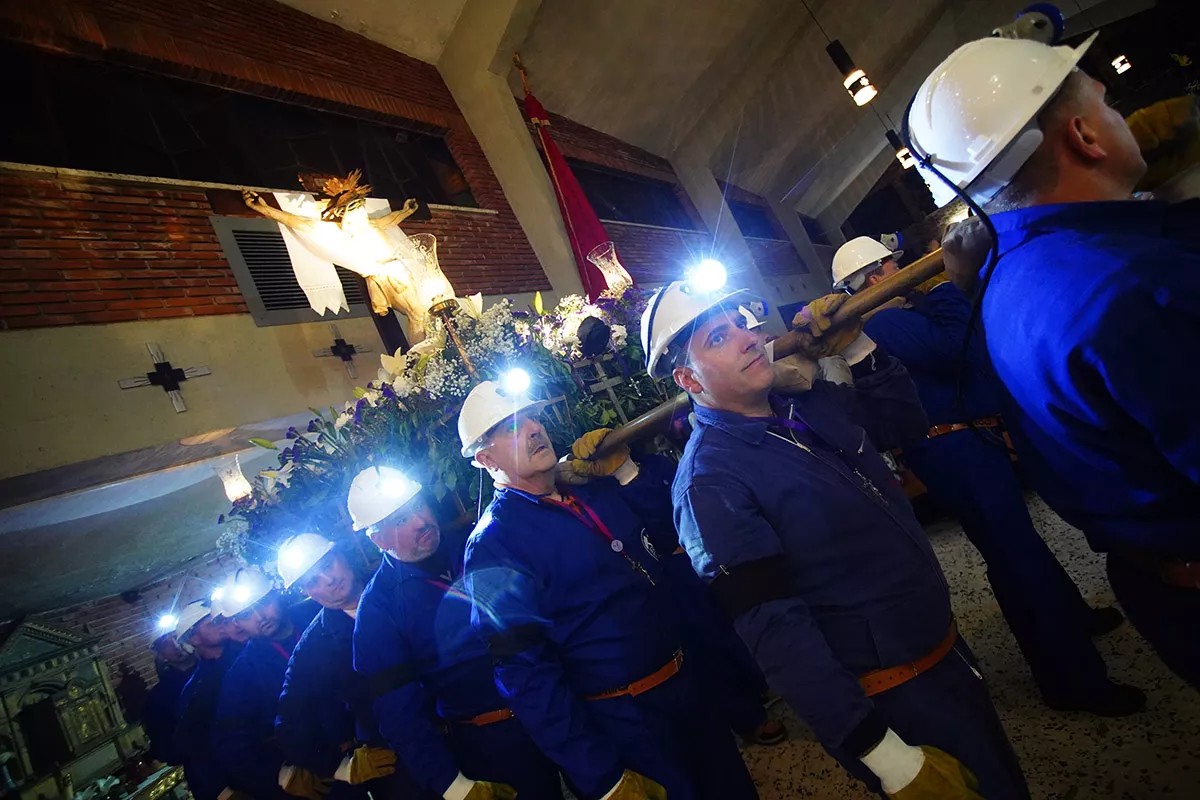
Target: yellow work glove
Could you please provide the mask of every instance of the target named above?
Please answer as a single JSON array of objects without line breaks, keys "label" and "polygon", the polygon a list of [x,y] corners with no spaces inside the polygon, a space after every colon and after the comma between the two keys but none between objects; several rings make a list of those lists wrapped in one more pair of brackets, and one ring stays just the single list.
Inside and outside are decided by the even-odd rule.
[{"label": "yellow work glove", "polygon": [[799,354],[812,360],[839,354],[862,334],[862,323],[859,319],[834,327],[832,317],[840,306],[848,299],[848,295],[838,293],[824,296],[813,301],[800,310],[793,319],[793,328],[800,336]]},{"label": "yellow work glove", "polygon": [[300,767],[292,766],[284,768],[290,771],[286,780],[282,785],[283,790],[290,795],[308,800],[323,800],[331,785],[331,780],[323,778],[312,772]]},{"label": "yellow work glove", "polygon": [[942,243],[943,262],[946,274],[956,287],[969,296],[973,296],[980,272],[986,262],[991,245],[991,237],[984,223],[977,217],[970,217],[955,224],[946,231]]},{"label": "yellow work glove", "polygon": [[396,753],[388,749],[363,745],[354,750],[350,760],[348,782],[352,784],[358,784],[395,773]]},{"label": "yellow work glove", "polygon": [[773,388],[776,392],[793,395],[802,393],[810,389],[817,373],[817,365],[814,361],[806,359],[799,355],[793,354],[771,363],[774,374]]},{"label": "yellow work glove", "polygon": [[894,800],[984,800],[978,792],[979,784],[973,773],[954,757],[934,747],[922,746],[921,749],[925,756],[924,764],[912,782],[898,791],[887,795]]},{"label": "yellow work glove", "polygon": [[667,796],[664,787],[647,777],[629,770],[625,770],[621,779],[606,800],[666,800]]},{"label": "yellow work glove", "polygon": [[589,460],[606,436],[612,431],[608,428],[601,428],[589,432],[577,439],[572,446],[573,460],[566,462],[573,473],[589,477],[601,477],[613,475],[630,457],[630,451],[628,446],[623,445],[602,458]]},{"label": "yellow work glove", "polygon": [[515,800],[517,792],[513,787],[504,784],[481,781],[474,783],[463,800]]},{"label": "yellow work glove", "polygon": [[1153,190],[1182,172],[1200,162],[1200,110],[1191,94],[1159,102],[1135,112],[1125,119],[1147,163],[1147,172],[1138,185],[1138,190]]}]

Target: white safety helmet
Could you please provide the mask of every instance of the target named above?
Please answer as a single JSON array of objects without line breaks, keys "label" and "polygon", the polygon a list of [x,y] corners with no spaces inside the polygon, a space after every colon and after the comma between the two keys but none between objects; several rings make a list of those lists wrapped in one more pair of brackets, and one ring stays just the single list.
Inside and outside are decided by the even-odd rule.
[{"label": "white safety helmet", "polygon": [[419,494],[422,485],[410,479],[400,470],[386,466],[374,466],[363,470],[354,478],[348,495],[347,506],[352,522],[353,530],[357,531],[369,528],[398,510]]},{"label": "white safety helmet", "polygon": [[225,584],[220,596],[222,615],[231,618],[241,613],[268,595],[273,588],[272,581],[263,573],[253,568],[241,568]]},{"label": "white safety helmet", "polygon": [[835,290],[849,289],[856,291],[861,288],[866,279],[867,273],[878,267],[880,262],[889,258],[899,259],[903,254],[903,250],[892,250],[876,239],[861,235],[841,246],[834,255],[832,268],[833,286]]},{"label": "white safety helmet", "polygon": [[500,423],[522,412],[538,412],[548,405],[549,401],[535,401],[523,392],[506,392],[498,382],[484,381],[473,388],[465,400],[458,418],[458,432],[462,446],[461,455],[465,458],[472,458],[473,466],[483,468],[474,458],[475,454],[486,447],[488,436]]},{"label": "white safety helmet", "polygon": [[303,533],[292,537],[285,541],[278,551],[277,569],[286,590],[290,588],[322,559],[334,547],[334,543],[319,535],[311,533]]},{"label": "white safety helmet", "polygon": [[686,281],[674,281],[659,289],[650,300],[641,318],[641,341],[647,360],[647,373],[654,378],[667,377],[658,371],[661,361],[676,338],[685,328],[715,307],[726,304],[735,309],[744,303],[731,301],[748,296],[750,291],[743,289],[727,292],[723,291],[705,292]]},{"label": "white safety helmet", "polygon": [[1078,47],[1053,47],[1028,39],[988,38],[970,42],[957,49],[926,78],[917,93],[908,116],[909,132],[914,156],[938,207],[945,206],[958,195],[922,164],[927,155],[934,167],[979,203],[985,203],[1010,182],[1044,139],[1035,121],[1095,40],[1095,34]]},{"label": "white safety helmet", "polygon": [[174,631],[175,638],[182,644],[185,637],[198,625],[205,619],[212,615],[212,610],[208,602],[202,599],[193,601],[185,606],[180,612]]}]

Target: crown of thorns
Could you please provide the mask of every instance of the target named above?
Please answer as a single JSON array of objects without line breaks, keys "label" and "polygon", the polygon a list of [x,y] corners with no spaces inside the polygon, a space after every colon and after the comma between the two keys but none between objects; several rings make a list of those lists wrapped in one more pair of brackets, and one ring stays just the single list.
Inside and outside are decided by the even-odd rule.
[{"label": "crown of thorns", "polygon": [[358,183],[362,177],[361,170],[355,169],[344,178],[330,175],[300,174],[299,179],[303,187],[308,191],[327,201],[320,218],[325,221],[338,221],[349,211],[363,204],[370,193],[372,186]]}]

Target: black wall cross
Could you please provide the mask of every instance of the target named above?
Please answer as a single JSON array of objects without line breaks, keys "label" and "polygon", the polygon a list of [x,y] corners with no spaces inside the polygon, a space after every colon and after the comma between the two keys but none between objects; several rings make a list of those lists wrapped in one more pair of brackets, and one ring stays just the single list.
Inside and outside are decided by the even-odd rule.
[{"label": "black wall cross", "polygon": [[172,365],[166,357],[158,344],[150,342],[146,346],[154,365],[154,371],[146,373],[142,376],[118,381],[120,388],[127,389],[149,386],[159,386],[167,393],[177,413],[185,412],[187,408],[180,391],[181,383],[189,379],[212,374],[210,368],[206,366],[179,368]]},{"label": "black wall cross", "polygon": [[341,335],[337,325],[330,325],[331,331],[334,338],[334,344],[330,347],[312,350],[314,357],[336,357],[342,361],[349,377],[353,379],[358,377],[353,358],[358,354],[371,351],[371,346],[349,344]]}]

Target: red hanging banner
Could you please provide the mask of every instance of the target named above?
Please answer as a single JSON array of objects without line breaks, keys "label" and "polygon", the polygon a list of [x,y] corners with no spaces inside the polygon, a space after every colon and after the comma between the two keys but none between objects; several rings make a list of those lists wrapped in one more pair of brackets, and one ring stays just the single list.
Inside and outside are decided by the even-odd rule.
[{"label": "red hanging banner", "polygon": [[530,92],[519,58],[514,58],[514,62],[520,71],[526,92],[523,106],[525,115],[533,125],[554,189],[584,288],[589,300],[594,301],[607,287],[605,276],[587,257],[593,248],[611,240],[608,235],[557,145],[547,130],[550,124],[548,112]]}]

